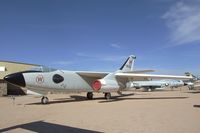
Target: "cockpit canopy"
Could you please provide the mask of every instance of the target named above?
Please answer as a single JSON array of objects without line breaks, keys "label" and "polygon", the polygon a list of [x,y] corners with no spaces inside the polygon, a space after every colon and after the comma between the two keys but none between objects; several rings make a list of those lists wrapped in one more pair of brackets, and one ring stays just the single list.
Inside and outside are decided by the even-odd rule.
[{"label": "cockpit canopy", "polygon": [[44,66],[36,66],[34,67],[33,67],[29,70],[34,71],[46,72],[50,72],[58,70],[56,69]]}]

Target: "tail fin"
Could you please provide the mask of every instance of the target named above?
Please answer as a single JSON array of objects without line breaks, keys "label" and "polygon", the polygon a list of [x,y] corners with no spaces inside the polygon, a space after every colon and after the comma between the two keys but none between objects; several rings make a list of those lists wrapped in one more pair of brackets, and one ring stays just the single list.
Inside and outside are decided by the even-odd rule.
[{"label": "tail fin", "polygon": [[195,76],[191,73],[189,72],[185,72],[186,77],[187,76],[189,76],[193,77],[193,79],[194,81],[199,80],[200,80],[199,77]]},{"label": "tail fin", "polygon": [[193,74],[189,72],[185,72],[185,75],[188,76],[192,76],[192,77],[196,78]]},{"label": "tail fin", "polygon": [[121,67],[120,70],[125,72],[128,71],[132,71],[134,66],[134,61],[135,63],[136,56],[132,55],[131,54]]}]

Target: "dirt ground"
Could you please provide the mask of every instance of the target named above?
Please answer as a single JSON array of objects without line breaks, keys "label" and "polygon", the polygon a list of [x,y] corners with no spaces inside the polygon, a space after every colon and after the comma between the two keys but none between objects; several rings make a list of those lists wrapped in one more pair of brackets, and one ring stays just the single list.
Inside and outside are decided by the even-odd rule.
[{"label": "dirt ground", "polygon": [[200,133],[200,91],[190,91],[185,88],[180,88],[173,91],[142,92],[131,92],[133,91],[124,92],[123,96],[113,93],[113,97],[110,101],[106,101],[103,94],[99,93],[95,93],[94,100],[87,100],[85,97],[86,93],[74,94],[54,94],[49,96],[50,103],[46,105],[40,104],[40,98],[35,96],[19,96],[14,98],[10,97],[0,97],[0,132],[16,133],[27,132],[46,132],[51,133],[68,132],[72,133],[87,132],[96,132],[119,133],[192,133]]}]

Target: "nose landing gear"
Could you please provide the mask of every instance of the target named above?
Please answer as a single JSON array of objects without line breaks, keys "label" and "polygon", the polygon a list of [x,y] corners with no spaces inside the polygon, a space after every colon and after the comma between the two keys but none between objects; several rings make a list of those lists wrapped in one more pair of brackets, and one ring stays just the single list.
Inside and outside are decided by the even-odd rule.
[{"label": "nose landing gear", "polygon": [[48,104],[49,100],[48,97],[44,96],[43,96],[41,100],[41,103],[44,104]]}]

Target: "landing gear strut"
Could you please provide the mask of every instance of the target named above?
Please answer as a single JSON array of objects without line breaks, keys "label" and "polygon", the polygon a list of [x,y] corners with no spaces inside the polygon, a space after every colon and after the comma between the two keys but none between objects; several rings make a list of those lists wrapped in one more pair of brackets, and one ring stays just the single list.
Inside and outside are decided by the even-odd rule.
[{"label": "landing gear strut", "polygon": [[117,91],[118,95],[122,96],[123,95],[121,91]]},{"label": "landing gear strut", "polygon": [[90,100],[93,99],[93,93],[92,92],[88,92],[87,94],[87,98]]},{"label": "landing gear strut", "polygon": [[47,104],[49,101],[49,99],[47,97],[43,96],[41,100],[42,105],[43,104]]},{"label": "landing gear strut", "polygon": [[109,92],[107,93],[105,93],[105,98],[106,100],[110,100],[111,98],[111,93]]}]

